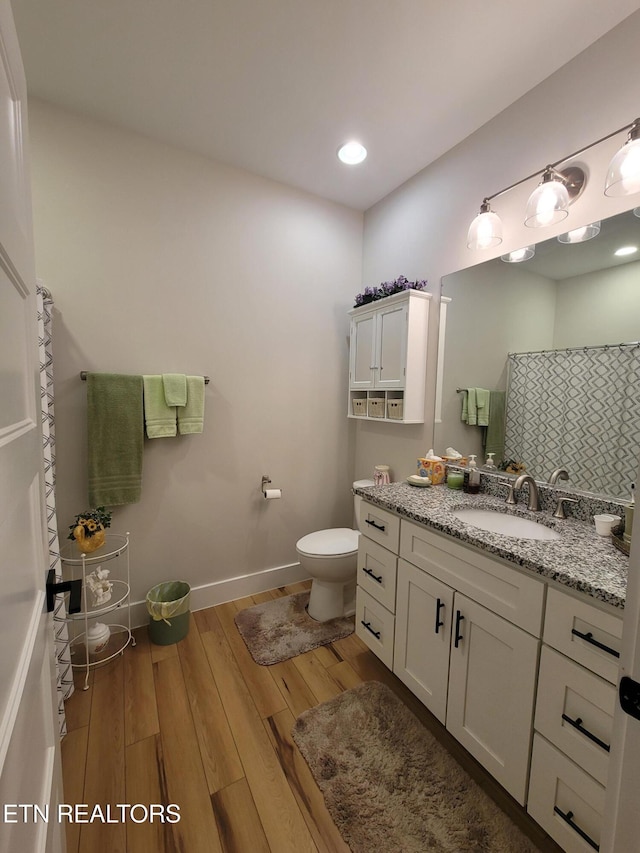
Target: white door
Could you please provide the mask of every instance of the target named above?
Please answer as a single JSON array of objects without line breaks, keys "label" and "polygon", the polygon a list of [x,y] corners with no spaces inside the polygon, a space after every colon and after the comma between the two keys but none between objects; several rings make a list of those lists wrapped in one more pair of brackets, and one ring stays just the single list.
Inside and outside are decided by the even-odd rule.
[{"label": "white door", "polygon": [[51,616],[46,613],[45,588],[47,550],[43,509],[42,454],[38,375],[37,327],[29,177],[26,162],[26,86],[9,0],[0,0],[0,605],[2,612],[2,651],[0,663],[0,851],[27,851],[35,853],[64,850],[64,841],[55,809],[60,792],[60,756],[55,709],[55,673]]},{"label": "white door", "polygon": [[371,313],[353,318],[351,322],[350,341],[350,390],[373,388],[375,375],[375,337],[376,319],[375,314]]},{"label": "white door", "polygon": [[408,304],[402,304],[380,309],[377,316],[378,355],[377,361],[378,373],[375,387],[401,389],[405,387],[405,379],[408,323]]},{"label": "white door", "polygon": [[525,801],[539,641],[524,631],[457,592],[454,601],[454,608],[446,727],[458,740],[523,806]]},{"label": "white door", "polygon": [[394,657],[394,672],[441,722],[445,724],[449,668],[450,645],[454,592],[452,588],[403,560],[399,560],[398,567],[396,621]]},{"label": "white door", "polygon": [[[607,789],[604,824],[600,849],[602,853],[623,853],[637,849],[640,836],[640,810],[638,806],[638,792],[640,788],[640,719],[625,712],[617,700],[614,715],[614,724]],[[637,691],[640,687],[640,532],[640,523],[636,518],[634,522],[625,607],[619,677],[631,679]],[[636,711],[640,715],[640,698],[636,697],[638,704]],[[629,696],[634,691],[626,691]]]}]

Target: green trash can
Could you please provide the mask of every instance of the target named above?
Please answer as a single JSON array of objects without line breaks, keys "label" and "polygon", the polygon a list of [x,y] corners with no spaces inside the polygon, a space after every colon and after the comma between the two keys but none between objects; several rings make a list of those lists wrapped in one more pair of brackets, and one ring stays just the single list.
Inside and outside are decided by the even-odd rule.
[{"label": "green trash can", "polygon": [[190,605],[190,585],[183,581],[171,581],[156,585],[147,593],[146,602],[148,611],[150,615],[149,628],[149,637],[154,644],[163,645],[168,645],[176,643],[183,639],[189,631]]}]

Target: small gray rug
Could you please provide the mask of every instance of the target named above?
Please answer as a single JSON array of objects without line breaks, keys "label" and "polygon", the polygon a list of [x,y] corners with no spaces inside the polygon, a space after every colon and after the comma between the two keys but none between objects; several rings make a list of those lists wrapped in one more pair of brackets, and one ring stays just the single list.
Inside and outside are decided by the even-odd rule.
[{"label": "small gray rug", "polygon": [[342,836],[354,853],[489,853],[536,853],[537,848],[464,771],[389,688],[378,682],[367,682],[301,714],[295,722],[292,734],[324,796],[327,807]]},{"label": "small gray rug", "polygon": [[311,618],[305,609],[309,599],[309,592],[304,592],[269,601],[243,610],[236,614],[235,623],[253,659],[260,665],[272,665],[347,636],[354,631],[355,617],[342,617],[322,623]]}]

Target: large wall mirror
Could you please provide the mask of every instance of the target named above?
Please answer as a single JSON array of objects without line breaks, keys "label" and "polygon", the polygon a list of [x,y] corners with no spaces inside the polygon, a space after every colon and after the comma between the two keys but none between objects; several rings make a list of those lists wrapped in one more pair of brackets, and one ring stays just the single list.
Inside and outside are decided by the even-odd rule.
[{"label": "large wall mirror", "polygon": [[[640,346],[618,346],[640,341],[640,208],[602,221],[599,234],[589,241],[565,244],[553,238],[535,245],[535,256],[521,263],[507,263],[498,258],[443,278],[442,294],[452,300],[447,307],[446,339],[442,369],[440,421],[435,425],[435,446],[441,454],[450,445],[464,454],[475,453],[483,460],[484,430],[461,421],[463,388],[477,388],[508,391],[505,455],[522,462],[535,479],[547,482],[554,468],[565,467],[570,473],[569,487],[628,500],[640,450]],[[534,360],[543,352],[544,370],[536,363],[516,389],[518,367],[532,354]],[[514,416],[515,394],[519,394],[526,406]],[[625,254],[615,254],[624,247],[636,249]],[[598,471],[592,460],[599,459]]]}]

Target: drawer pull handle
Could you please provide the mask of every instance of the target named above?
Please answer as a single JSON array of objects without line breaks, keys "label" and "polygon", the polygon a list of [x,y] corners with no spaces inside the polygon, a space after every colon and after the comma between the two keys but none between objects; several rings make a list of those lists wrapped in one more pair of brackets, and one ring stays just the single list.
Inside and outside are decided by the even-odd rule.
[{"label": "drawer pull handle", "polygon": [[601,740],[582,725],[583,720],[579,717],[574,720],[567,715],[563,713],[561,718],[568,723],[606,751],[610,753],[610,745]]},{"label": "drawer pull handle", "polygon": [[366,622],[363,620],[361,620],[361,624],[372,634],[379,640],[381,639],[381,633],[378,631],[374,631],[371,626],[371,623]]},{"label": "drawer pull handle", "polygon": [[436,609],[435,632],[437,635],[439,632],[439,628],[444,626],[444,621],[440,619],[440,615],[441,609],[445,608],[445,603],[439,598],[437,598]]},{"label": "drawer pull handle", "polygon": [[604,644],[593,638],[592,632],[582,633],[575,629],[572,629],[571,633],[576,636],[597,647],[618,659],[620,657],[620,653],[614,649]]},{"label": "drawer pull handle", "polygon": [[372,526],[376,529],[383,532],[385,531],[385,525],[378,525],[375,521],[367,519],[365,519],[366,523],[371,526]]},{"label": "drawer pull handle", "polygon": [[573,821],[574,814],[571,810],[565,813],[560,810],[557,806],[554,806],[554,812],[556,813],[580,835],[594,850],[599,851],[600,847],[592,838]]},{"label": "drawer pull handle", "polygon": [[460,632],[460,624],[465,618],[458,609],[456,612],[455,637],[454,644],[455,648],[459,648],[459,643],[463,640],[463,636]]},{"label": "drawer pull handle", "polygon": [[381,576],[376,576],[372,571],[372,570],[367,567],[362,567],[362,571],[369,575],[371,578],[380,584],[382,584],[383,577]]}]

